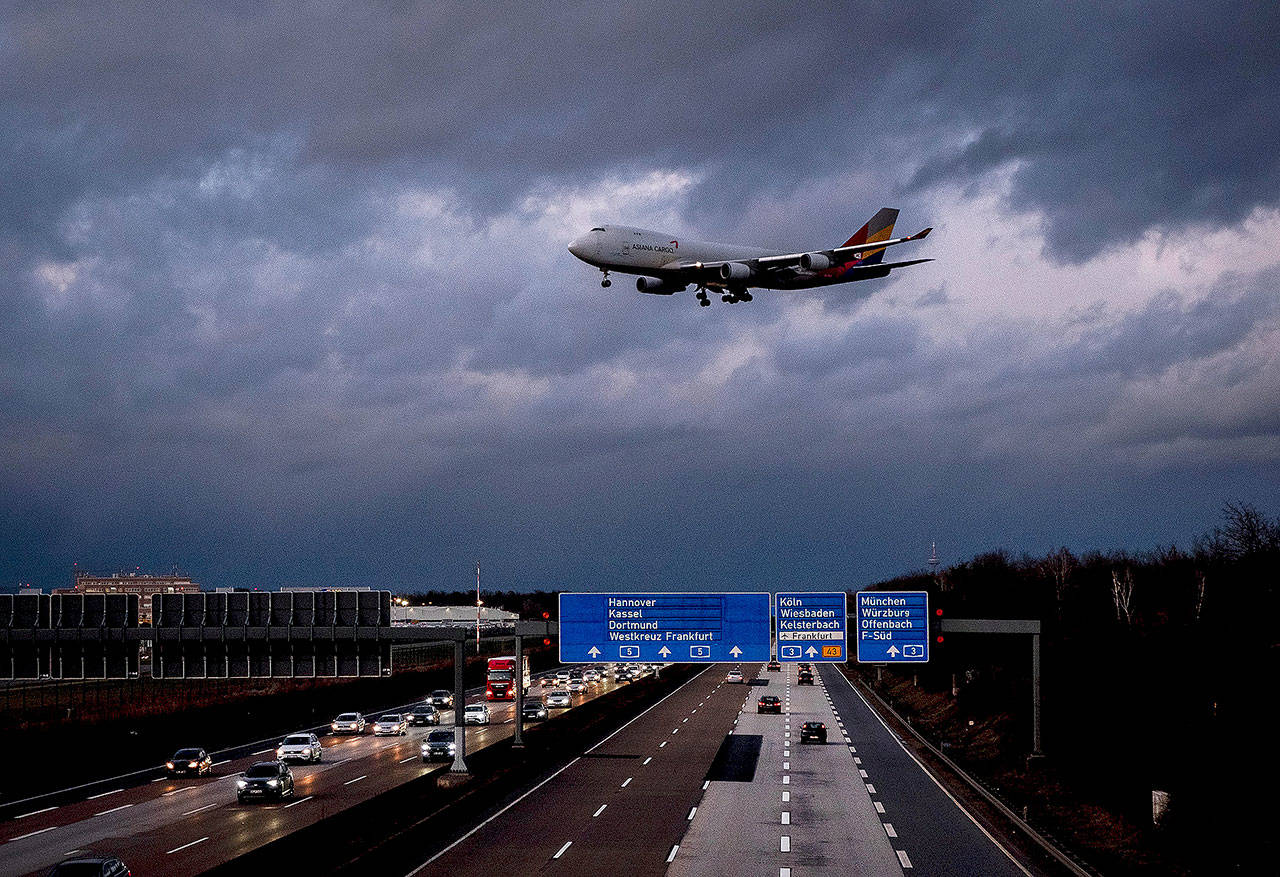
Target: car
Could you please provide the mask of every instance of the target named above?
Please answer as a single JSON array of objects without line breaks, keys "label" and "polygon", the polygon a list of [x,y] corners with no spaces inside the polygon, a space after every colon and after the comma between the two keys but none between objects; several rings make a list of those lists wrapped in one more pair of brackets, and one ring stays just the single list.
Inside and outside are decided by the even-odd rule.
[{"label": "car", "polygon": [[320,763],[322,759],[322,746],[317,736],[312,733],[300,733],[287,736],[281,743],[276,751],[277,759],[284,762],[291,761],[300,761],[314,763]]},{"label": "car", "polygon": [[205,750],[196,748],[185,748],[177,751],[165,764],[166,773],[171,776],[190,775],[200,776],[211,773],[212,760]]},{"label": "car", "polygon": [[772,672],[780,672],[781,668],[780,662],[776,660],[770,660],[767,665],[767,671]]},{"label": "car", "polygon": [[335,734],[364,734],[366,725],[366,721],[362,714],[357,712],[339,714],[331,723],[331,731]]},{"label": "car", "polygon": [[558,684],[566,683],[570,679],[571,673],[568,669],[557,671],[555,675]]},{"label": "car", "polygon": [[800,730],[800,743],[816,742],[825,744],[827,741],[827,731],[824,723],[817,721],[807,721],[802,724]]},{"label": "car", "polygon": [[585,690],[586,684],[582,678],[572,678],[567,682],[567,687],[570,692],[581,692]]},{"label": "car", "polygon": [[744,683],[744,678],[743,674],[740,669],[735,669],[728,672],[725,678],[725,683]]},{"label": "car", "polygon": [[464,724],[476,724],[485,725],[489,724],[490,718],[490,713],[488,705],[482,702],[467,705],[464,710],[463,719]]},{"label": "car", "polygon": [[549,717],[549,713],[545,704],[541,700],[534,699],[530,700],[526,700],[521,713],[523,721],[528,722],[545,720]]},{"label": "car", "polygon": [[294,780],[290,769],[283,761],[255,762],[237,781],[237,799],[242,804],[249,800],[280,799],[294,796]]},{"label": "car", "polygon": [[437,689],[432,692],[429,698],[432,705],[438,708],[452,708],[454,703],[454,697],[451,691],[444,689]]},{"label": "car", "polygon": [[132,872],[118,857],[111,855],[101,855],[86,851],[77,851],[75,855],[53,866],[47,873],[47,877],[131,877]]},{"label": "car", "polygon": [[374,723],[374,736],[403,736],[407,734],[408,723],[401,713],[381,715]]},{"label": "car", "polygon": [[797,684],[802,685],[815,685],[813,673],[811,672],[802,672],[798,674]]},{"label": "car", "polygon": [[421,745],[421,757],[423,762],[438,760],[450,760],[454,758],[456,745],[453,730],[438,729],[431,731]]},{"label": "car", "polygon": [[807,662],[802,662],[797,665],[797,669],[800,671],[812,671],[811,663]]},{"label": "car", "polygon": [[572,705],[571,694],[566,690],[558,689],[550,692],[545,699],[546,706],[549,708],[567,708]]},{"label": "car", "polygon": [[776,696],[762,696],[758,702],[758,713],[772,712],[781,714],[782,710],[782,706],[780,698]]},{"label": "car", "polygon": [[434,705],[429,702],[422,702],[412,706],[403,714],[407,722],[411,725],[440,725],[440,715]]},{"label": "car", "polygon": [[589,683],[598,683],[600,680],[600,674],[597,670],[589,669],[583,672],[583,681]]}]

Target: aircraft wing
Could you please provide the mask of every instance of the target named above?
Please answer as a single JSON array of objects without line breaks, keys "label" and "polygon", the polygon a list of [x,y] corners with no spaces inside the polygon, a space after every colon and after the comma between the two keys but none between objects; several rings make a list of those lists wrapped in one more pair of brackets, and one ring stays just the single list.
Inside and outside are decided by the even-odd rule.
[{"label": "aircraft wing", "polygon": [[905,237],[817,251],[810,253],[795,253],[761,257],[750,261],[764,269],[770,269],[797,266],[801,264],[802,257],[809,255],[821,255],[827,257],[834,266],[848,261],[862,259],[890,246],[922,239],[928,236],[933,229],[928,227],[913,235]]}]

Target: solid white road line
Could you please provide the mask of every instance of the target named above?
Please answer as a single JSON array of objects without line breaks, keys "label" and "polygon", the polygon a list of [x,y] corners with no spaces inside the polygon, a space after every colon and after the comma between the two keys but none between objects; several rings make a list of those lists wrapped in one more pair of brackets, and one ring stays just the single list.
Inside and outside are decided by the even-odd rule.
[{"label": "solid white road line", "polygon": [[360,781],[368,777],[366,774],[348,781],[344,782],[343,785],[349,785]]},{"label": "solid white road line", "polygon": [[48,807],[17,816],[14,820],[25,818],[58,809],[55,807]]},{"label": "solid white road line", "polygon": [[903,868],[908,869],[912,868],[913,866],[906,852],[902,850],[895,850]]},{"label": "solid white road line", "polygon": [[223,802],[217,802],[199,807],[185,812],[180,815],[184,816],[192,815],[218,806]]},{"label": "solid white road line", "polygon": [[218,766],[229,763],[231,759],[226,759],[221,761],[213,762],[212,766]]},{"label": "solid white road line", "polygon": [[13,842],[37,835],[53,830],[60,826],[52,826],[45,828],[12,838],[7,842]]},{"label": "solid white road line", "polygon": [[607,808],[607,804],[602,804],[593,814],[593,818],[598,816]]},{"label": "solid white road line", "polygon": [[891,823],[884,822],[883,824],[887,834],[891,838],[896,838],[897,836],[896,830],[894,828]]},{"label": "solid white road line", "polygon": [[296,800],[286,805],[281,809],[287,809],[312,799],[313,796],[308,796],[303,798]]},{"label": "solid white road line", "polygon": [[208,835],[197,840],[167,851],[167,854],[172,854],[186,849],[208,840]]},{"label": "solid white road line", "polygon": [[679,848],[679,844],[673,846],[666,860],[667,863],[671,863],[674,859],[676,855]]},{"label": "solid white road line", "polygon": [[95,817],[106,815],[134,806],[132,803],[124,805],[94,814]]},{"label": "solid white road line", "polygon": [[93,800],[97,799],[118,793],[123,791],[123,788],[101,793],[87,797],[86,800]]},{"label": "solid white road line", "polygon": [[558,860],[571,845],[573,841],[568,841],[551,857]]}]

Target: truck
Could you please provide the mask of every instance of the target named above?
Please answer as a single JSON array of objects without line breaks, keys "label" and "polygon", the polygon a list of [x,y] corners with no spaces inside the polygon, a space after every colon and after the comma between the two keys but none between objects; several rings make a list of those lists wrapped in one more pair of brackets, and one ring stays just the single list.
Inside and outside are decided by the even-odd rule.
[{"label": "truck", "polygon": [[[515,700],[515,690],[513,682],[515,677],[516,658],[511,656],[488,658],[486,682],[486,700]],[[526,660],[523,667],[522,678],[523,692],[527,694],[530,682],[528,664]]]}]

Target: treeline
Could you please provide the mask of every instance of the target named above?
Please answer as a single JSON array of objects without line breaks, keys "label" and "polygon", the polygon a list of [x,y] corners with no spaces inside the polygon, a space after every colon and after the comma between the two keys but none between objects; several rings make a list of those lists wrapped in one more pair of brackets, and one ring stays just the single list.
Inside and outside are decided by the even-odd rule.
[{"label": "treeline", "polygon": [[[1280,520],[1244,502],[1225,504],[1219,521],[1188,547],[1168,546],[1141,553],[1118,551],[1075,554],[1064,547],[1041,557],[990,552],[935,572],[908,575],[874,585],[877,590],[926,590],[950,618],[1036,618],[1042,621],[1044,751],[1085,797],[1101,801],[1138,825],[1151,825],[1152,791],[1169,792],[1170,808],[1158,837],[1181,846],[1188,857],[1211,856],[1225,830],[1248,846],[1273,844],[1252,802],[1275,778],[1272,719],[1277,667],[1276,585],[1280,577]],[[921,686],[956,692],[961,719],[1008,714],[1001,758],[1010,763],[1030,751],[1030,652],[1019,637],[948,635],[918,677]]]}]

